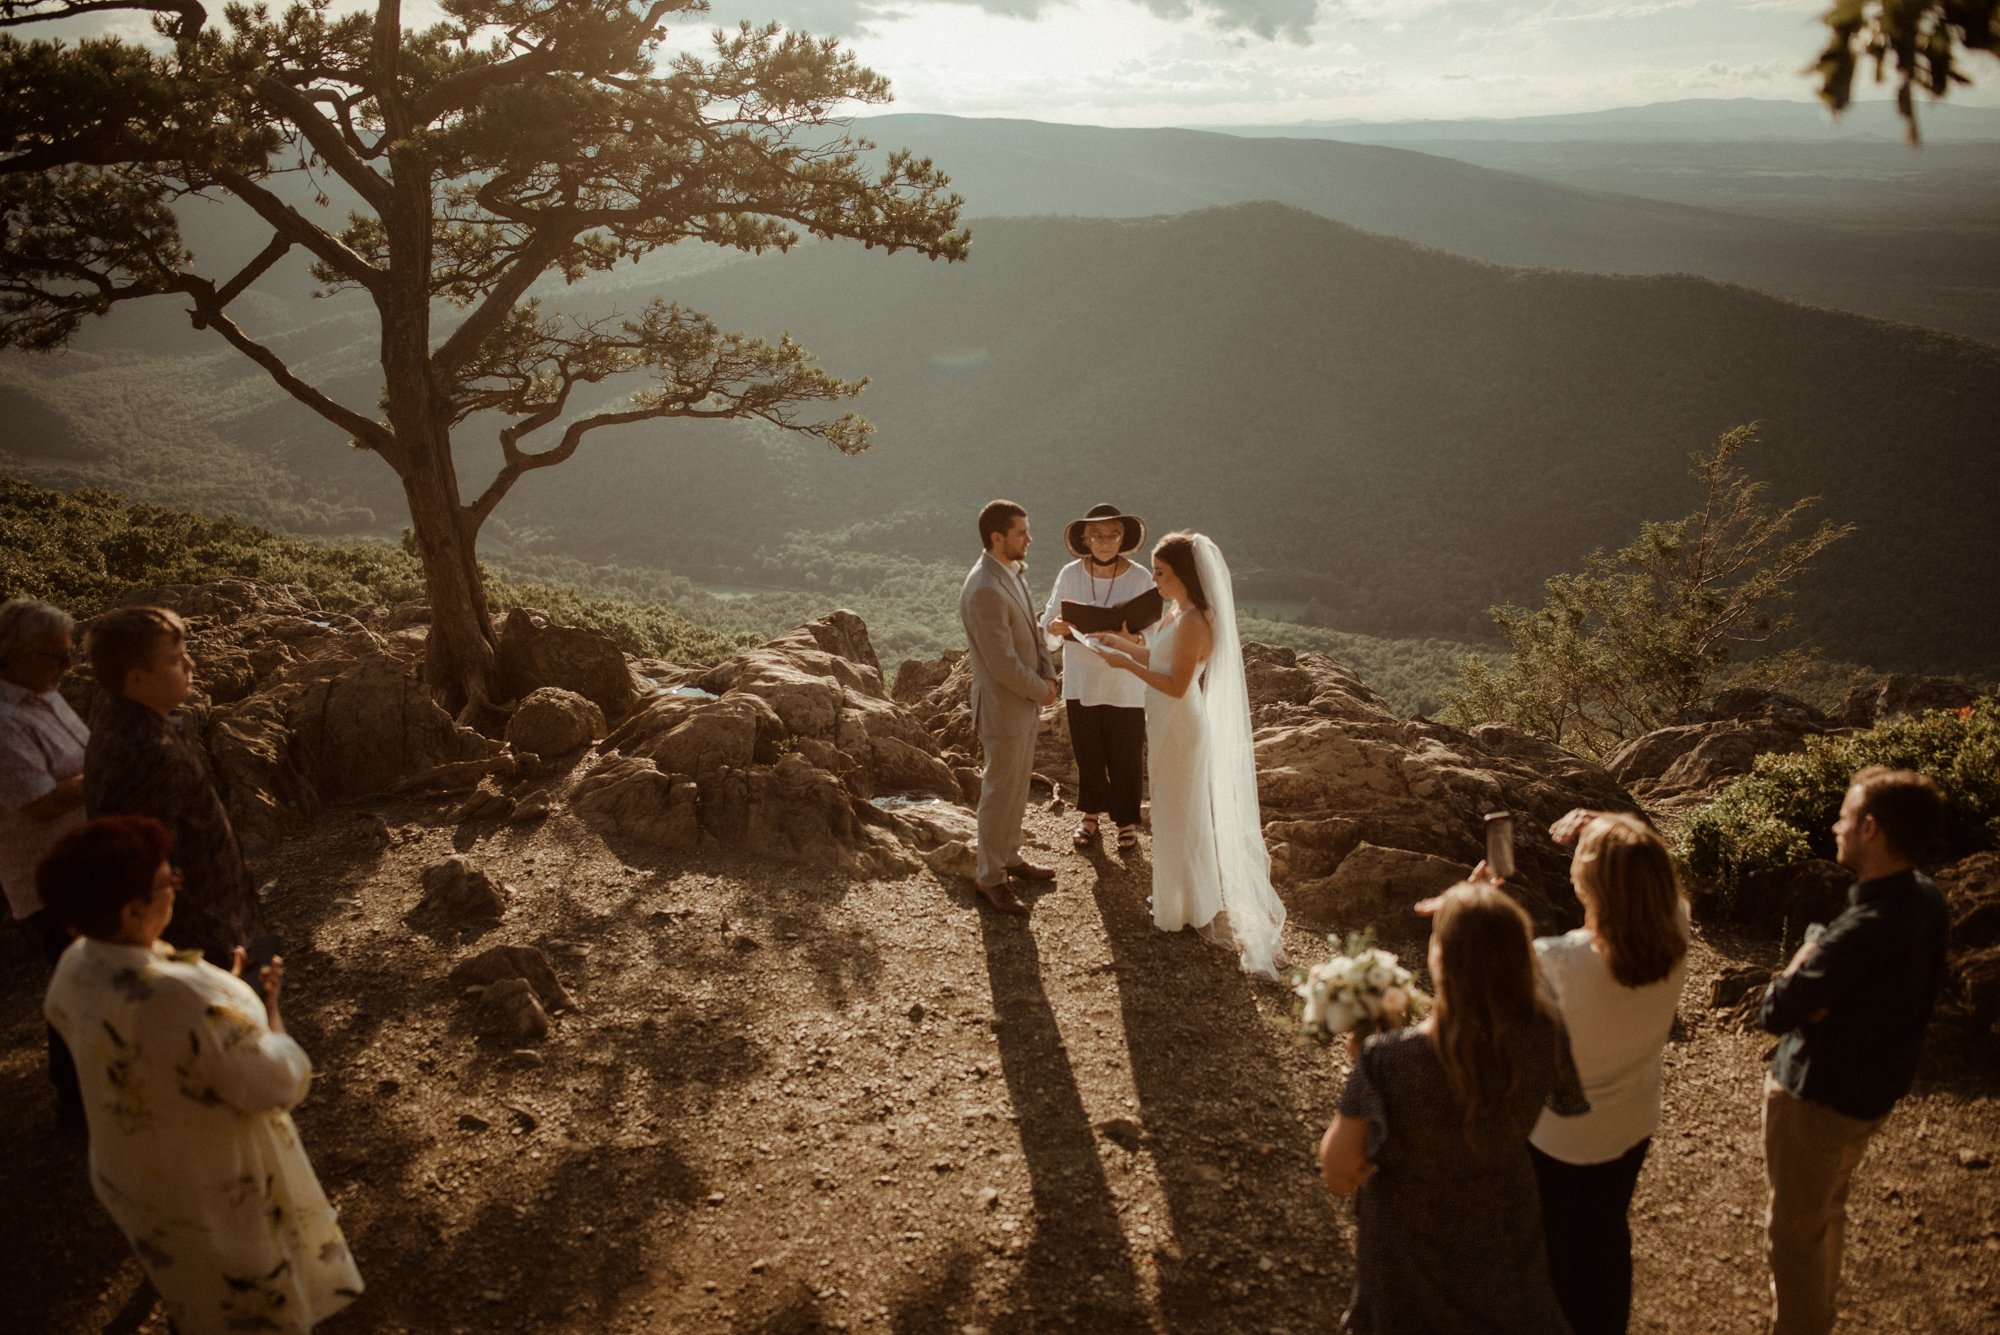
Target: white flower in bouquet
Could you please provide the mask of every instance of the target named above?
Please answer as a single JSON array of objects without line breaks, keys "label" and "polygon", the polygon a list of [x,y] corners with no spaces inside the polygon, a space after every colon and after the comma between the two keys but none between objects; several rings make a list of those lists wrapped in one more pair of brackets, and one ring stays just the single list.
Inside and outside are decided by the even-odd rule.
[{"label": "white flower in bouquet", "polygon": [[1346,938],[1328,937],[1338,953],[1318,965],[1292,972],[1293,991],[1298,998],[1297,1017],[1301,1037],[1327,1044],[1352,1032],[1364,1037],[1375,1032],[1403,1027],[1421,1016],[1430,999],[1415,986],[1415,978],[1393,953],[1374,947],[1371,932],[1356,932]]}]

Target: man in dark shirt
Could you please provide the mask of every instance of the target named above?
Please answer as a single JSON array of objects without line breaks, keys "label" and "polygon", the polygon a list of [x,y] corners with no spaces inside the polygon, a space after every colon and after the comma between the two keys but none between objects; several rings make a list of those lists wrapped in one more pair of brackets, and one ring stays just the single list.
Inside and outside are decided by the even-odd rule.
[{"label": "man in dark shirt", "polygon": [[84,800],[89,818],[124,814],[149,816],[164,824],[175,840],[171,859],[184,878],[167,936],[178,947],[199,949],[212,964],[229,969],[235,947],[252,945],[264,932],[255,887],[225,809],[201,759],[182,734],[175,712],[191,695],[194,665],[186,650],[184,623],[167,608],[117,608],[90,625],[89,650],[94,673],[110,697],[94,722],[84,760]]},{"label": "man in dark shirt", "polygon": [[1839,861],[1857,875],[1846,910],[1815,939],[1809,938],[1761,999],[1760,1024],[1781,1037],[1767,1077],[1764,1134],[1770,1194],[1767,1221],[1776,1335],[1822,1335],[1833,1327],[1849,1184],[1869,1140],[1913,1082],[1926,1026],[1943,978],[1948,921],[1944,900],[1932,880],[1914,869],[1940,825],[1944,801],[1936,785],[1922,774],[1872,767],[1855,775],[1834,828]]}]

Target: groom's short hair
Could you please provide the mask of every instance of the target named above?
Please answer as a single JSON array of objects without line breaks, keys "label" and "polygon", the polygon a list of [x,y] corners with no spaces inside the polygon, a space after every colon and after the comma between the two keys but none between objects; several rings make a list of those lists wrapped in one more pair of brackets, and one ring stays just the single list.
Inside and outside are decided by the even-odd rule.
[{"label": "groom's short hair", "polygon": [[1019,503],[1004,499],[995,499],[985,505],[978,515],[978,528],[982,549],[990,549],[993,536],[1007,533],[1011,528],[1016,517],[1026,517],[1027,511]]}]

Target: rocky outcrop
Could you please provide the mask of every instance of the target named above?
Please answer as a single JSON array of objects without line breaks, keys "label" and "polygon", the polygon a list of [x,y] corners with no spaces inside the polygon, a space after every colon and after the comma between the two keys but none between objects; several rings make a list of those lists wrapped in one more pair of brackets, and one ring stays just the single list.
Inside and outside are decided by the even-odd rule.
[{"label": "rocky outcrop", "polygon": [[843,611],[816,620],[646,699],[602,744],[603,758],[575,785],[571,809],[609,833],[666,849],[687,849],[705,841],[777,858],[838,866],[857,874],[899,874],[917,867],[915,835],[872,801],[959,797],[958,781],[929,733],[888,695],[865,625],[857,615]]},{"label": "rocky outcrop", "polygon": [[1849,727],[1868,728],[1892,719],[1917,715],[1930,710],[1962,708],[1974,704],[1980,693],[1977,688],[1955,678],[1910,674],[1890,674],[1869,683],[1851,688],[1844,697],[1839,713],[1841,722]]},{"label": "rocky outcrop", "polygon": [[1983,852],[1963,859],[1940,870],[1936,878],[1951,910],[1951,944],[1948,965],[1948,988],[1994,1033],[2000,1037],[2000,852]]},{"label": "rocky outcrop", "polygon": [[[1483,855],[1483,815],[1502,808],[1518,813],[1518,893],[1545,930],[1579,917],[1567,882],[1568,853],[1547,840],[1546,826],[1573,807],[1635,810],[1634,801],[1603,769],[1552,745],[1495,725],[1467,734],[1435,723],[1400,718],[1350,670],[1324,656],[1252,644],[1245,647],[1260,795],[1275,884],[1299,919],[1345,931],[1371,925],[1396,936],[1415,934],[1409,904],[1462,878]],[[950,757],[970,761],[974,746],[966,700],[970,676],[961,652],[906,665],[899,671],[894,696],[926,723]],[[1075,773],[1053,709],[1039,741],[1037,767],[1052,777]]]},{"label": "rocky outcrop", "polygon": [[[981,751],[971,718],[970,701],[971,670],[965,651],[953,650],[931,661],[908,660],[900,666],[890,695],[913,714],[936,740],[946,762],[956,771],[970,771],[972,778],[968,784],[961,773],[963,801],[977,801],[977,767],[981,762]],[[1078,774],[1068,734],[1066,712],[1060,703],[1043,709],[1034,762],[1034,771],[1074,794]]]},{"label": "rocky outcrop", "polygon": [[1344,931],[1371,925],[1389,935],[1412,935],[1408,905],[1465,874],[1484,854],[1484,813],[1507,809],[1517,815],[1517,874],[1511,886],[1543,931],[1569,925],[1581,917],[1568,884],[1569,854],[1547,838],[1547,825],[1572,808],[1636,810],[1630,797],[1603,769],[1560,748],[1496,724],[1467,733],[1425,720],[1401,718],[1348,668],[1321,655],[1249,643],[1244,647],[1255,734],[1259,792],[1277,888],[1298,917]]},{"label": "rocky outcrop", "polygon": [[623,719],[637,701],[641,690],[622,651],[612,639],[594,630],[555,623],[543,612],[517,607],[509,612],[499,630],[499,660],[505,688],[511,697],[523,699],[542,687],[559,687],[592,701],[609,721]]},{"label": "rocky outcrop", "polygon": [[1795,753],[1804,749],[1806,738],[1827,733],[1831,722],[1813,706],[1782,693],[1753,688],[1740,688],[1722,692],[1701,716],[1627,741],[1604,759],[1605,770],[1650,810],[1666,815],[1703,805],[1723,784],[1750,771],[1758,755]]}]

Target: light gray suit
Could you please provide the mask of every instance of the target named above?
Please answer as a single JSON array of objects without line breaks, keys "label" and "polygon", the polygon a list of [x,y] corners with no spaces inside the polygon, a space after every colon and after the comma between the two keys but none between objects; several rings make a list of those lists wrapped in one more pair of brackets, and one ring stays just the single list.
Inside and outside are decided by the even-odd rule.
[{"label": "light gray suit", "polygon": [[969,645],[972,717],[986,759],[978,808],[977,882],[986,888],[1006,883],[1008,866],[1020,861],[1019,847],[1042,705],[1057,675],[1024,580],[987,552],[966,576],[959,606]]}]

